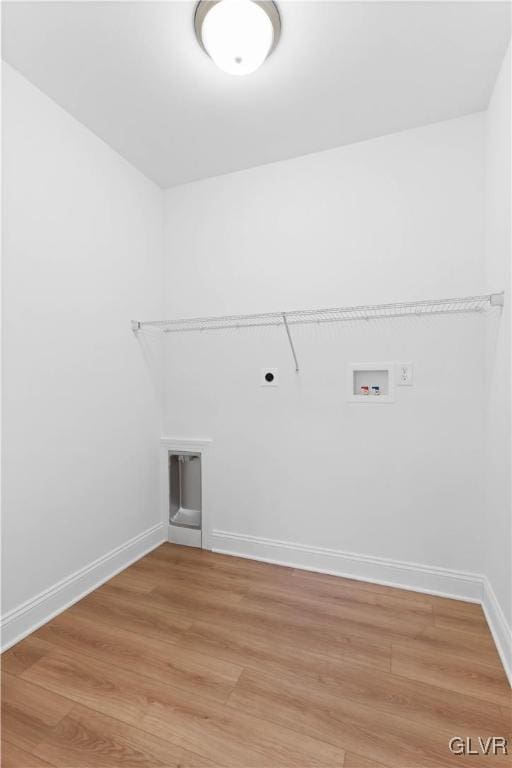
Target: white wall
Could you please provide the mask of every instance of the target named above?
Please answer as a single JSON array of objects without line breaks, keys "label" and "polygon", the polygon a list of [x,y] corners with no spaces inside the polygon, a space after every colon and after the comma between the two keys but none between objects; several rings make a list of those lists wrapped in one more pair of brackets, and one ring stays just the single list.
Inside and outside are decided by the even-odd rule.
[{"label": "white wall", "polygon": [[487,285],[504,289],[506,293],[503,314],[489,322],[486,343],[486,490],[483,525],[487,558],[484,570],[497,597],[510,631],[512,626],[512,561],[511,554],[512,532],[511,467],[511,320],[510,301],[512,244],[510,227],[511,211],[511,115],[510,47],[503,63],[486,116],[485,146],[486,150],[486,211],[485,278]]},{"label": "white wall", "polygon": [[[510,288],[510,240],[509,53],[488,112],[168,190],[163,208],[162,192],[8,66],[4,65],[4,394],[3,615],[13,613],[26,602],[159,523],[156,437],[161,431],[159,349],[143,335],[138,345],[129,330],[128,319],[261,311],[459,295]],[[165,435],[210,438],[207,502],[215,542],[240,550],[240,541],[222,534],[276,540],[486,575],[510,625],[510,309],[506,301],[504,315],[410,319],[293,329],[302,372],[296,376],[283,329],[173,335],[165,338]],[[414,361],[414,387],[397,389],[394,405],[357,406],[346,401],[346,366],[356,361]],[[279,367],[280,387],[263,389],[258,383],[261,367]],[[369,575],[367,558],[360,575]]]},{"label": "white wall", "polygon": [[8,66],[3,66],[4,250],[4,336],[3,603],[4,615],[159,522],[157,440],[160,430],[155,394],[144,358],[130,330],[129,319],[157,315],[162,312],[162,192],[91,133]]},{"label": "white wall", "polygon": [[[166,338],[167,367],[166,435],[213,438],[207,496],[210,519],[219,531],[269,538],[479,573],[482,565],[481,539],[483,441],[483,349],[486,318],[472,315],[293,329],[302,372],[296,376],[283,330],[278,329],[171,335]],[[288,309],[463,295],[483,291],[483,113],[475,115],[309,156],[178,187],[166,192],[166,315],[172,317]],[[414,361],[415,385],[397,390],[396,404],[361,406],[346,403],[345,372],[348,361],[402,361]],[[277,366],[281,374],[280,388],[258,387],[260,367]]]}]

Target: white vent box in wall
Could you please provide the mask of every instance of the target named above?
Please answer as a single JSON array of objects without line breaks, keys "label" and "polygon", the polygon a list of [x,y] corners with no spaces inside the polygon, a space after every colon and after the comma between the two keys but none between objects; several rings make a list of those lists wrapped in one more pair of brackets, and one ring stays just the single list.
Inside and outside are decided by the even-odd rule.
[{"label": "white vent box in wall", "polygon": [[354,403],[369,404],[375,404],[390,403],[394,401],[394,363],[349,363],[347,374],[347,400]]}]

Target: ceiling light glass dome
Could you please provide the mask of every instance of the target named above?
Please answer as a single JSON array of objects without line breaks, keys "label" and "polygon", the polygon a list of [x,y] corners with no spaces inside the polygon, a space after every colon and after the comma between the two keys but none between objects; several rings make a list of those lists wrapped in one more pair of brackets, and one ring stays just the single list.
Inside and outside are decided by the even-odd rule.
[{"label": "ceiling light glass dome", "polygon": [[202,0],[196,8],[194,24],[197,38],[204,49],[221,70],[232,75],[247,75],[258,69],[275,47],[279,39],[281,26],[279,12],[274,2],[259,2],[255,0]]}]

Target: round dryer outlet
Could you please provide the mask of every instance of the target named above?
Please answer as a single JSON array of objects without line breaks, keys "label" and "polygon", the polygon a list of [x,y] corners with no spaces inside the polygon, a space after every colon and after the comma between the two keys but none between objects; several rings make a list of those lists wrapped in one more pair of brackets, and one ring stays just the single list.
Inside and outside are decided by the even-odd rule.
[{"label": "round dryer outlet", "polygon": [[278,386],[279,380],[278,369],[274,368],[262,368],[260,374],[260,382],[261,386]]}]

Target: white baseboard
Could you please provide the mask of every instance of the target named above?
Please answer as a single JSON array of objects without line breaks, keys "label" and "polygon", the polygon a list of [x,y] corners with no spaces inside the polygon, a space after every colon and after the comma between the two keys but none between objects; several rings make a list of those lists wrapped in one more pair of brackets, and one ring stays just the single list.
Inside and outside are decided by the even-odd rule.
[{"label": "white baseboard", "polygon": [[483,586],[484,584],[482,605],[486,618],[504,668],[511,686],[512,686],[512,632],[506,620],[495,593],[487,577],[484,577]]},{"label": "white baseboard", "polygon": [[472,602],[481,602],[483,589],[483,577],[458,571],[377,557],[357,554],[331,549],[253,536],[236,534],[214,529],[211,541],[213,551],[261,560],[267,562],[359,580]]},{"label": "white baseboard", "polygon": [[100,558],[74,573],[2,617],[0,625],[2,638],[1,649],[5,650],[25,637],[137,560],[167,540],[167,527],[160,523],[143,532]]}]

